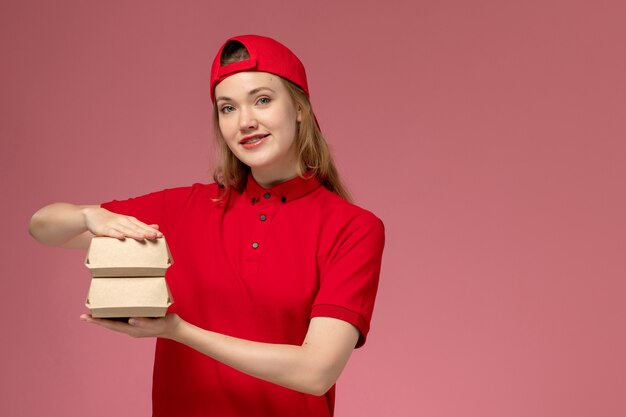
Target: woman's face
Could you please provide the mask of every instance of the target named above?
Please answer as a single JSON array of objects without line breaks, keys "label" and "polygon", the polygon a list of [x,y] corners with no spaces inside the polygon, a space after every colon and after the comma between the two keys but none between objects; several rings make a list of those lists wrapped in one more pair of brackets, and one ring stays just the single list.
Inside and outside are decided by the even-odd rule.
[{"label": "woman's face", "polygon": [[241,72],[228,77],[215,87],[216,106],[220,131],[227,145],[239,160],[250,167],[253,175],[259,184],[268,186],[297,176],[298,158],[295,142],[297,124],[301,119],[301,115],[282,80],[277,75],[261,72]]}]

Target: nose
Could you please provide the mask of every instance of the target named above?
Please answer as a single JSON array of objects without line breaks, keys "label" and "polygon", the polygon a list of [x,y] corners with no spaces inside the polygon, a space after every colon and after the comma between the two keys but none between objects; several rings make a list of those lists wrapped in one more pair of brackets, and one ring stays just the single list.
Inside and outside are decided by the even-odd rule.
[{"label": "nose", "polygon": [[245,131],[251,130],[255,130],[258,126],[258,122],[252,110],[245,108],[240,109],[240,121],[239,119],[240,130]]}]

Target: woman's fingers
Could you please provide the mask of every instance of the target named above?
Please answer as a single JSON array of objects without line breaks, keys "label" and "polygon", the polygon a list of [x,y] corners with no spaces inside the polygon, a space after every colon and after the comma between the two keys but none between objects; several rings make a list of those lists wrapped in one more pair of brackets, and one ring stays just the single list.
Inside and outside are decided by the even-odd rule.
[{"label": "woman's fingers", "polygon": [[111,237],[119,239],[123,239],[127,236],[126,235],[125,233],[114,228],[113,227],[109,227],[106,232],[102,233],[95,233],[96,236],[104,236]]},{"label": "woman's fingers", "polygon": [[134,228],[132,229],[139,233],[143,233],[146,239],[155,239],[164,235],[158,229],[158,225],[148,225],[140,221],[133,217],[129,217],[128,219]]},{"label": "woman's fingers", "polygon": [[88,314],[81,314],[80,319],[86,322],[98,325],[107,329],[127,334],[133,337],[155,337],[166,336],[179,324],[180,318],[174,314],[168,314],[164,317],[160,318],[130,318],[128,323],[120,321],[95,318]]},{"label": "woman's fingers", "polygon": [[156,233],[151,232],[147,229],[143,228],[143,227],[132,224],[129,225],[125,224],[116,225],[116,229],[124,234],[124,237],[129,237],[137,240],[152,239],[156,238]]},{"label": "woman's fingers", "polygon": [[131,216],[127,216],[114,213],[102,208],[96,208],[86,211],[86,223],[89,230],[96,236],[107,236],[122,239],[129,237],[137,240],[154,239],[164,236],[158,229],[158,225],[154,224],[150,225],[146,224]]}]

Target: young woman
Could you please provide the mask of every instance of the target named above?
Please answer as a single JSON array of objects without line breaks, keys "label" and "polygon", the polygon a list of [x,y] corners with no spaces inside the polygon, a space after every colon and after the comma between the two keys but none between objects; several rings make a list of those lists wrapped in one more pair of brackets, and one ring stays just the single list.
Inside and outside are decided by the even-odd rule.
[{"label": "young woman", "polygon": [[253,35],[233,37],[222,46],[213,63],[210,84],[217,138],[222,152],[214,183],[165,190],[132,199],[87,206],[57,203],[41,208],[32,218],[29,231],[37,240],[50,245],[86,248],[93,235],[144,240],[166,236],[175,262],[166,275],[175,303],[163,319],[131,318],[128,323],[82,316],[84,321],[136,337],[157,337],[153,383],[153,416],[333,416],[335,384],[354,348],[362,346],[367,336],[377,288],[384,241],[384,228],[377,216],[350,203],[311,108],[305,71],[301,62],[289,49],[272,39]]}]

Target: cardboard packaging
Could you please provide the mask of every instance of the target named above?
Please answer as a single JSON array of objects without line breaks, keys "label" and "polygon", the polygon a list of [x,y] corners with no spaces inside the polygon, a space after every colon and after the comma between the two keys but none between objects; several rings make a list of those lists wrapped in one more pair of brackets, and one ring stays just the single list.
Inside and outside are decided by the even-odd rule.
[{"label": "cardboard packaging", "polygon": [[129,238],[122,240],[106,237],[94,237],[91,242],[85,262],[93,275],[86,302],[93,317],[105,318],[152,317],[162,317],[173,302],[165,277],[166,270],[172,263],[171,255],[164,238],[153,240],[138,241]]}]

